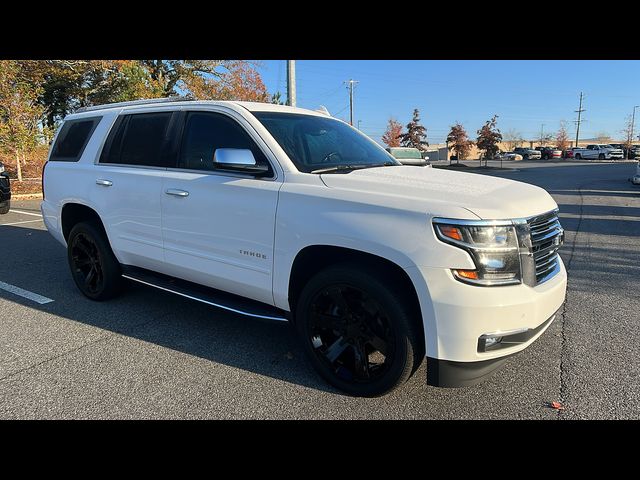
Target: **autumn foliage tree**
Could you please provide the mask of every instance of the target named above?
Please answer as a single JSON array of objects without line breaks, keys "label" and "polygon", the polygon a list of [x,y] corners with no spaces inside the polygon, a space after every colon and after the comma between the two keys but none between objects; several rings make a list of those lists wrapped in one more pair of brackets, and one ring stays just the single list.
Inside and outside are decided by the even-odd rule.
[{"label": "autumn foliage tree", "polygon": [[392,118],[389,118],[386,130],[381,139],[388,147],[399,147],[401,144],[400,139],[402,132],[402,125],[396,120]]},{"label": "autumn foliage tree", "polygon": [[558,149],[563,151],[563,152],[569,148],[570,144],[569,136],[567,130],[565,121],[560,121],[560,127],[556,134],[556,145]]},{"label": "autumn foliage tree", "polygon": [[38,126],[43,113],[43,108],[37,104],[37,98],[41,90],[31,85],[24,77],[17,61],[9,60],[0,62],[0,149],[14,156],[18,180],[22,181],[22,167],[26,160],[26,154],[37,145],[39,130]]},{"label": "autumn foliage tree", "polygon": [[498,144],[502,141],[502,135],[500,131],[497,127],[497,120],[498,116],[494,115],[491,119],[486,122],[484,126],[480,128],[477,132],[478,135],[476,143],[478,149],[482,152],[485,159],[485,164],[487,159],[492,158],[499,152]]},{"label": "autumn foliage tree", "polygon": [[452,126],[450,131],[446,139],[449,148],[455,152],[458,160],[463,160],[467,158],[474,143],[469,138],[464,126],[458,122]]},{"label": "autumn foliage tree", "polygon": [[426,129],[420,122],[419,111],[418,109],[414,109],[412,120],[407,124],[406,129],[407,129],[406,133],[401,134],[399,138],[402,146],[416,148],[421,151],[424,151],[429,145],[426,134]]}]

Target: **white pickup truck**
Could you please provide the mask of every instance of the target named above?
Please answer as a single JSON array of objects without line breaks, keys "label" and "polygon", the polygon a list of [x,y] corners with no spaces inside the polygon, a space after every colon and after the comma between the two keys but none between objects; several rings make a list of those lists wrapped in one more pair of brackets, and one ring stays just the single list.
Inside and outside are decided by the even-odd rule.
[{"label": "white pickup truck", "polygon": [[622,150],[607,144],[591,144],[584,148],[573,148],[573,154],[575,159],[598,159],[602,160],[607,159],[624,159],[624,154]]},{"label": "white pickup truck", "polygon": [[343,122],[319,112],[272,104],[164,99],[90,107],[68,116],[57,134],[44,170],[42,212],[48,231],[67,248],[70,272],[79,290],[91,300],[106,300],[122,292],[132,281],[250,317],[293,322],[311,364],[332,385],[354,396],[380,396],[405,382],[427,357],[427,383],[447,387],[471,386],[537,339],[550,326],[565,298],[567,275],[558,253],[564,237],[555,200],[542,188],[497,177],[402,165],[375,142]]}]

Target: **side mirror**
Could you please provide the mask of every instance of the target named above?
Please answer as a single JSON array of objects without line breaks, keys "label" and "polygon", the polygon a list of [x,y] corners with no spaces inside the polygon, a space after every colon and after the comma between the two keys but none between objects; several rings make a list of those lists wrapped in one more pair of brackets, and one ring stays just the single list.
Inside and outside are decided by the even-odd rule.
[{"label": "side mirror", "polygon": [[220,148],[214,151],[213,165],[215,169],[231,171],[257,175],[263,175],[269,171],[268,165],[258,165],[252,152],[248,149]]}]

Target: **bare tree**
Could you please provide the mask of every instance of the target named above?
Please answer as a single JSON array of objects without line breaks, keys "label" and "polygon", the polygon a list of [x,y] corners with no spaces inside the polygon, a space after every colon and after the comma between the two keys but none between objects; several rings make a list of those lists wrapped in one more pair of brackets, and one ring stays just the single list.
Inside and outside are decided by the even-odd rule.
[{"label": "bare tree", "polygon": [[634,127],[633,122],[632,115],[628,115],[625,120],[625,124],[623,129],[621,131],[622,137],[624,141],[624,145],[628,150],[631,146],[633,141],[633,133]]},{"label": "bare tree", "polygon": [[507,146],[510,151],[513,151],[515,148],[520,146],[524,143],[524,139],[522,138],[522,134],[518,131],[512,128],[505,132],[503,136],[503,139]]},{"label": "bare tree", "polygon": [[596,134],[596,139],[598,143],[605,144],[609,143],[611,140],[611,136],[605,131],[601,131]]}]

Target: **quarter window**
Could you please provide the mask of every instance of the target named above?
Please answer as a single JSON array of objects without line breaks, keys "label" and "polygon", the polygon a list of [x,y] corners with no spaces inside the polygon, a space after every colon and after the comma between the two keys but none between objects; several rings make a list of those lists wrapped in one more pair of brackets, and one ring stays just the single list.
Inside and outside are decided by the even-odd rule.
[{"label": "quarter window", "polygon": [[53,147],[50,159],[52,161],[60,161],[77,162],[80,158],[94,130],[102,117],[96,117],[79,120],[66,121],[60,131]]}]

